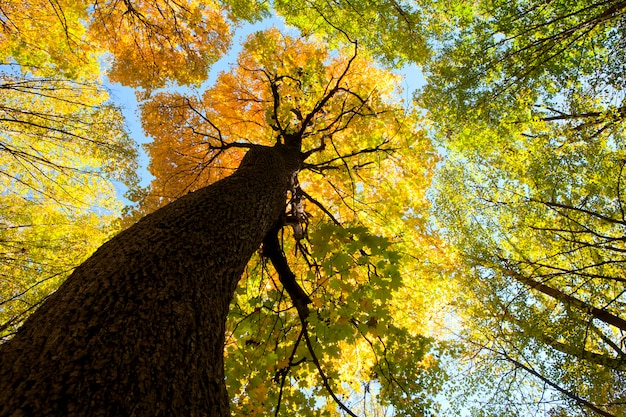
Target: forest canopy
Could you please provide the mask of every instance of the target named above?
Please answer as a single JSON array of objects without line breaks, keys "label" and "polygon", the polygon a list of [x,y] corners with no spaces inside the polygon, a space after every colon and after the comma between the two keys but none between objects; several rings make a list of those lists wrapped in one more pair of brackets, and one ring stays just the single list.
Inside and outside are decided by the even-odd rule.
[{"label": "forest canopy", "polygon": [[[296,144],[304,158],[285,206],[284,225],[274,236],[301,295],[287,286],[268,239],[251,259],[235,293],[226,325],[225,367],[233,415],[332,415],[617,416],[626,413],[626,217],[624,208],[626,41],[626,3],[619,1],[343,1],[162,0],[78,1],[8,0],[0,8],[0,336],[6,343],[34,310],[102,243],[155,210],[232,174],[250,148]],[[138,114],[129,114],[111,93],[119,86],[131,87],[139,106]],[[142,145],[149,161],[146,167],[139,167],[140,148],[127,127],[136,117],[149,141]],[[405,92],[406,79],[424,78],[419,90]],[[232,62],[215,76],[215,64],[226,56]],[[242,38],[237,31],[254,23],[257,30]],[[146,187],[139,184],[147,169],[153,178]]]}]

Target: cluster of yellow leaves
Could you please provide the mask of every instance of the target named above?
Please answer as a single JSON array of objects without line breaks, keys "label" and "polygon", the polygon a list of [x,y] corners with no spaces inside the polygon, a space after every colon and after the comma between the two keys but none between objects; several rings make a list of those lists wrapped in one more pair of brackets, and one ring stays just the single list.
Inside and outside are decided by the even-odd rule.
[{"label": "cluster of yellow leaves", "polygon": [[62,283],[67,276],[116,230],[114,215],[103,215],[87,211],[70,213],[60,210],[56,204],[28,201],[18,196],[10,195],[0,197],[0,283],[0,340],[14,333],[27,315],[33,312],[44,299]]},{"label": "cluster of yellow leaves", "polygon": [[207,77],[209,67],[224,54],[230,43],[229,26],[216,2],[191,0],[182,1],[160,0],[150,0],[126,1],[110,0],[93,2],[89,31],[89,39],[111,54],[111,67],[108,72],[110,80],[133,87],[143,87],[149,90],[165,86],[168,80],[179,84],[198,84]]},{"label": "cluster of yellow leaves", "polygon": [[[324,36],[332,47],[342,43],[348,37],[376,54],[377,59],[393,65],[410,61],[421,63],[429,56],[429,46],[426,41],[432,24],[428,18],[434,6],[428,2],[422,2],[401,0],[370,2],[355,2],[347,0],[335,0],[331,2],[320,0],[278,0],[273,2],[278,14],[284,17],[287,22],[299,28],[304,32]],[[449,7],[453,2],[447,1],[445,7]]]},{"label": "cluster of yellow leaves", "polygon": [[91,77],[99,71],[93,48],[85,42],[86,29],[84,22],[88,19],[87,10],[88,3],[80,0],[59,0],[54,2],[38,0],[5,0],[0,8],[0,63],[7,65],[13,61],[37,75],[49,76],[60,75],[72,78]]},{"label": "cluster of yellow leaves", "polygon": [[0,258],[2,262],[0,300],[0,323],[9,325],[0,332],[8,335],[19,325],[26,314],[65,278],[72,269],[109,237],[116,217],[120,212],[121,204],[117,197],[113,180],[131,184],[135,181],[135,147],[124,131],[122,117],[118,110],[101,104],[108,97],[105,91],[92,84],[33,77],[25,79],[18,76],[0,75],[0,187],[3,191],[0,197]]},{"label": "cluster of yellow leaves", "polygon": [[121,207],[114,185],[114,180],[130,185],[135,181],[135,145],[125,132],[121,113],[107,103],[109,96],[99,85],[100,70],[97,48],[87,42],[88,3],[80,1],[17,1],[7,0],[0,8],[0,187],[3,191],[0,200],[0,336],[10,335],[43,299],[60,284],[67,275],[110,235]]},{"label": "cluster of yellow leaves", "polygon": [[[226,14],[233,6],[211,1],[188,0],[184,1],[156,0],[123,1],[113,0],[103,1],[61,0],[52,2],[39,0],[14,1],[6,0],[0,10],[0,62],[6,65],[16,63],[26,70],[38,75],[67,77],[73,79],[99,79],[104,73],[100,67],[103,55],[109,63],[107,71],[110,80],[133,87],[142,87],[148,92],[172,82],[178,84],[198,84],[206,78],[210,66],[226,52],[231,40],[229,25]],[[250,11],[250,18],[259,13]],[[230,17],[236,19],[231,10]]]}]

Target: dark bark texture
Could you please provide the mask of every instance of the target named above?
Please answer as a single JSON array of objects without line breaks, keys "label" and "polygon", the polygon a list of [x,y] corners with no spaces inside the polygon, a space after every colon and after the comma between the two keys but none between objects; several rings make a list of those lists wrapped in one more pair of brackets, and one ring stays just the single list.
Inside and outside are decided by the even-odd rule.
[{"label": "dark bark texture", "polygon": [[229,416],[229,402],[224,382],[223,355],[225,323],[231,299],[245,266],[268,232],[285,211],[286,194],[293,174],[299,167],[299,152],[283,147],[255,147],[250,150],[234,174],[210,186],[187,195],[146,217],[102,246],[29,318],[14,338],[0,347],[0,416]]}]

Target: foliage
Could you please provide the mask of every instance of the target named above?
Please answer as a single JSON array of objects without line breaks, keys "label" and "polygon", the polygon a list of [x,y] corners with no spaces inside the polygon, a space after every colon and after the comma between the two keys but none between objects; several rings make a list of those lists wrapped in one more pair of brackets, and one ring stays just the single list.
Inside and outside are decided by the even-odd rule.
[{"label": "foliage", "polygon": [[226,352],[227,380],[237,415],[265,415],[274,411],[288,414],[308,410],[314,415],[336,415],[337,406],[332,396],[347,399],[350,407],[370,403],[412,415],[428,413],[434,395],[444,378],[435,355],[439,345],[428,335],[427,314],[434,314],[426,300],[445,287],[438,277],[443,267],[429,249],[435,249],[436,239],[428,233],[424,216],[429,206],[424,195],[437,158],[419,129],[419,115],[399,104],[398,78],[355,53],[356,47],[329,54],[324,42],[286,36],[274,28],[250,35],[232,71],[220,74],[214,86],[197,96],[172,91],[156,94],[142,106],[143,127],[155,140],[146,147],[151,157],[150,169],[155,178],[140,210],[148,211],[230,173],[246,147],[302,138],[302,151],[309,155],[292,198],[301,202],[307,221],[282,231],[283,249],[300,285],[312,300],[312,311],[304,330],[293,304],[263,254],[251,263],[231,309]]},{"label": "foliage", "polygon": [[2,4],[0,87],[0,183],[3,191],[0,195],[0,256],[1,260],[0,315],[0,337],[11,335],[23,320],[67,275],[114,231],[121,206],[116,194],[115,183],[132,185],[136,182],[135,143],[126,135],[122,113],[108,102],[108,93],[98,84],[99,68],[92,49],[84,44],[85,29],[81,22],[87,16],[79,3],[9,2]]},{"label": "foliage", "polygon": [[198,84],[207,78],[209,67],[226,52],[230,42],[229,26],[219,8],[212,7],[212,2],[194,1],[147,0],[130,2],[122,1],[94,1],[89,30],[90,40],[110,53],[111,59],[108,75],[111,80],[132,87],[143,87],[150,91],[155,88],[164,87],[168,81],[183,85],[188,84]]},{"label": "foliage", "polygon": [[99,79],[105,72],[100,66],[106,61],[106,74],[110,80],[150,92],[156,88],[165,87],[168,83],[182,85],[199,84],[206,79],[210,66],[223,56],[231,43],[230,25],[244,19],[252,21],[267,15],[267,6],[261,3],[244,0],[229,0],[222,3],[193,0],[183,1],[157,0],[121,1],[86,1],[64,0],[50,2],[39,0],[13,1],[4,1],[0,13],[0,61],[5,65],[17,65],[34,75],[59,77],[70,79]]},{"label": "foliage", "polygon": [[331,46],[337,46],[346,42],[346,37],[352,41],[357,41],[375,54],[376,58],[381,59],[388,64],[398,65],[410,61],[422,63],[429,54],[427,43],[427,21],[424,17],[424,8],[414,2],[400,1],[360,2],[341,1],[331,2],[313,0],[281,1],[274,2],[274,6],[279,14],[285,17],[287,22],[301,29],[304,33],[324,36]]},{"label": "foliage", "polygon": [[[23,319],[90,252],[119,228],[115,183],[130,185],[136,218],[232,172],[249,146],[297,142],[307,158],[289,201],[290,224],[281,231],[281,247],[300,285],[311,299],[310,314],[305,324],[264,253],[253,259],[237,293],[229,320],[226,351],[229,387],[238,415],[285,414],[337,415],[352,412],[417,415],[437,412],[436,398],[445,382],[452,416],[462,408],[475,415],[571,415],[623,413],[625,365],[624,188],[624,2],[451,0],[443,2],[278,0],[272,3],[243,0],[4,1],[0,7],[0,256],[2,337],[11,334]],[[147,146],[154,180],[145,191],[136,186],[135,146],[125,133],[123,117],[102,87],[102,77],[134,88],[140,98],[143,129],[155,140]],[[229,50],[233,25],[260,20],[273,12],[301,30],[302,37],[290,37],[273,28],[249,36],[232,71],[220,73],[215,84],[195,94],[168,86],[202,86],[212,65]],[[402,101],[398,78],[386,68],[407,63],[422,64],[429,83],[416,97],[424,112]]]},{"label": "foliage", "polygon": [[10,334],[23,319],[23,314],[29,311],[62,281],[64,277],[90,253],[109,237],[121,208],[113,181],[133,184],[135,180],[134,147],[124,130],[122,117],[117,109],[102,103],[107,94],[94,85],[45,78],[4,75],[0,77],[0,183],[3,191],[0,197],[0,250],[2,261],[2,284],[0,322],[11,326],[3,327],[3,334]]},{"label": "foliage", "polygon": [[623,4],[615,2],[589,4],[584,2],[487,2],[474,5],[473,19],[458,27],[443,43],[438,55],[427,67],[430,82],[418,98],[434,121],[433,135],[446,152],[446,162],[436,180],[436,211],[439,223],[453,244],[463,268],[456,276],[469,293],[459,299],[465,329],[460,336],[469,343],[467,374],[472,392],[482,386],[487,394],[487,404],[480,402],[475,415],[501,415],[504,409],[518,416],[538,411],[586,416],[584,409],[603,415],[617,415],[623,412],[624,347],[624,300],[622,182],[624,142],[623,93]]},{"label": "foliage", "polygon": [[92,77],[98,73],[99,67],[92,47],[85,42],[86,29],[83,22],[87,19],[86,3],[79,1],[69,1],[47,2],[39,0],[28,0],[24,1],[8,0],[3,2],[0,12],[0,61],[4,71],[11,71],[5,67],[17,67],[13,74],[19,73],[21,69],[34,75],[45,77],[55,76],[63,78],[76,79]]}]

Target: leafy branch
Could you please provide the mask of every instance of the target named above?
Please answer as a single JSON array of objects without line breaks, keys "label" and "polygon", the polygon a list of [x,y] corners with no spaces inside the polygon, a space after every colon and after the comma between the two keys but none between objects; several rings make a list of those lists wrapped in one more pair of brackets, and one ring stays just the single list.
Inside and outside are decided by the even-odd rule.
[{"label": "leafy branch", "polygon": [[[312,302],[310,298],[297,282],[296,277],[289,266],[286,258],[279,242],[278,233],[282,227],[282,223],[277,223],[264,239],[263,244],[263,255],[269,258],[278,274],[280,281],[292,300],[294,306],[297,310],[301,325],[301,332],[296,343],[296,348],[299,343],[302,336],[304,337],[308,350],[322,380],[322,384],[338,406],[349,415],[353,417],[357,417],[335,394],[316,354],[308,333],[308,317],[310,313],[307,305]],[[291,364],[295,351],[295,346],[290,361]],[[279,404],[276,409],[277,416]],[[286,376],[283,376],[283,383]]]}]

